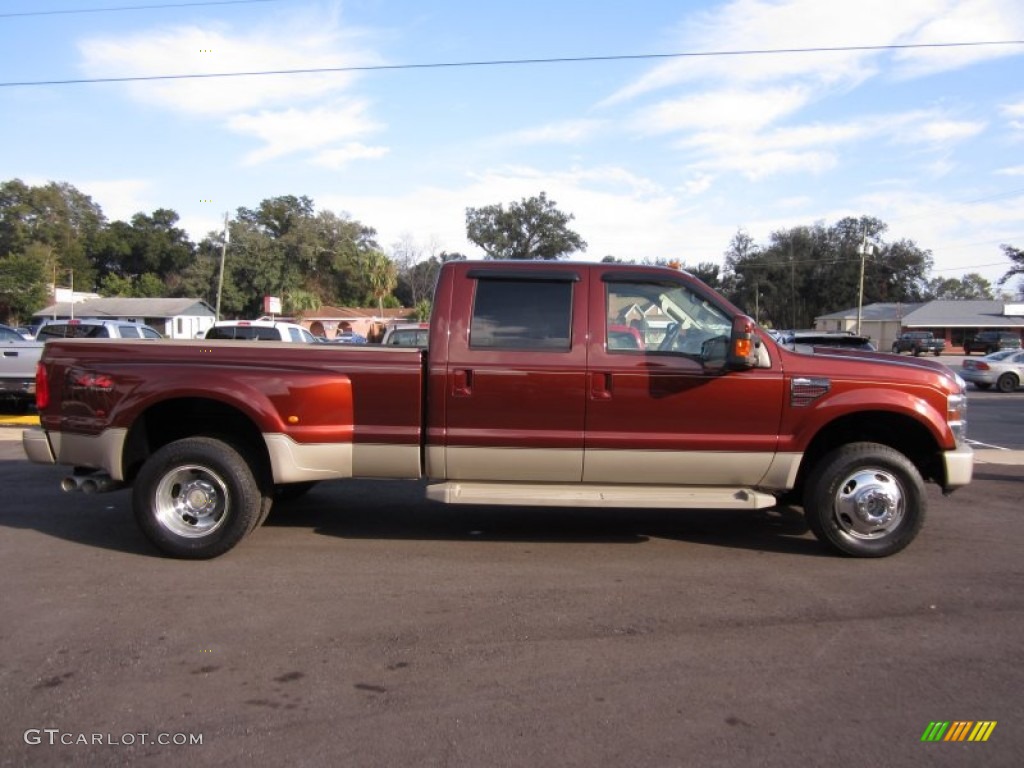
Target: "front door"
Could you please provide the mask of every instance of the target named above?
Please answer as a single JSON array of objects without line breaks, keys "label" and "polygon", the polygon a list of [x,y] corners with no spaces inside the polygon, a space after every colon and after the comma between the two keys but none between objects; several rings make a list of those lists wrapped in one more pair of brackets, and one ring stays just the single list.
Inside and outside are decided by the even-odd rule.
[{"label": "front door", "polygon": [[701,356],[716,345],[723,350],[731,331],[731,315],[678,274],[626,273],[609,271],[591,277],[590,323],[591,329],[588,381],[584,480],[589,482],[743,486],[756,485],[765,475],[777,449],[784,385],[778,360],[769,368],[734,371],[706,368]]}]

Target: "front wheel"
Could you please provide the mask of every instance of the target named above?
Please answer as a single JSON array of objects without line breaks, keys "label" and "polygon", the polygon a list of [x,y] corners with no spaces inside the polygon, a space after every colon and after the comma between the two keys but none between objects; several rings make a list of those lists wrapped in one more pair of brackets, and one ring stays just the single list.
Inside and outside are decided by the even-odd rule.
[{"label": "front wheel", "polygon": [[909,545],[922,527],[927,512],[927,501],[920,472],[904,455],[885,445],[864,442],[843,446],[824,457],[812,473],[807,484],[804,499],[805,514],[808,525],[819,540],[843,554],[860,557],[883,557],[897,553]]},{"label": "front wheel", "polygon": [[232,548],[255,527],[261,516],[264,500],[250,464],[234,447],[220,440],[204,437],[193,437],[172,442],[155,452],[143,465],[134,483],[133,504],[135,517],[143,532],[158,549],[174,557],[189,559],[207,559],[223,554]]},{"label": "front wheel", "polygon": [[997,388],[1000,392],[1005,393],[1014,392],[1018,385],[1018,379],[1011,373],[1003,373],[998,379],[996,383]]}]

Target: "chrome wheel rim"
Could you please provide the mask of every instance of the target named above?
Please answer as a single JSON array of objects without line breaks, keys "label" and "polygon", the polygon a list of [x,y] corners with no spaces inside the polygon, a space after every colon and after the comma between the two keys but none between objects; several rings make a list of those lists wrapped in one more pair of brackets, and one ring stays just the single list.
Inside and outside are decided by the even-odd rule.
[{"label": "chrome wheel rim", "polygon": [[155,491],[155,508],[156,518],[160,525],[173,534],[186,538],[199,538],[213,533],[225,522],[229,496],[225,481],[207,467],[189,464],[177,467],[167,472],[161,480]]},{"label": "chrome wheel rim", "polygon": [[877,468],[862,468],[848,476],[839,486],[834,503],[835,520],[841,532],[849,537],[861,540],[873,540],[885,537],[898,528],[904,517],[906,508],[903,490],[899,482],[893,474]]}]

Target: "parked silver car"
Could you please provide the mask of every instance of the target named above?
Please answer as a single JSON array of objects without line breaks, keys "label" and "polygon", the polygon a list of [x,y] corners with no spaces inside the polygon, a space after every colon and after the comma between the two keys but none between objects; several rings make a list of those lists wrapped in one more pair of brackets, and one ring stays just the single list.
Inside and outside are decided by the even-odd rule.
[{"label": "parked silver car", "polygon": [[963,361],[960,376],[980,389],[988,389],[994,385],[1000,392],[1014,392],[1024,381],[1024,350],[1001,350],[977,359],[967,359]]},{"label": "parked silver car", "polygon": [[31,404],[35,396],[35,383],[36,367],[41,355],[43,343],[27,340],[14,329],[0,324],[0,401],[12,401],[23,408]]}]

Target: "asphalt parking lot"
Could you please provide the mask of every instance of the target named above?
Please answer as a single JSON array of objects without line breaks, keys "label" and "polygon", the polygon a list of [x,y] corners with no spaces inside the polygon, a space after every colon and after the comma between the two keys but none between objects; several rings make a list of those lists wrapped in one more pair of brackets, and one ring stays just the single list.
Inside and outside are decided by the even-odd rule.
[{"label": "asphalt parking lot", "polygon": [[[0,762],[4,765],[309,765],[564,766],[1019,765],[1024,746],[1022,570],[1020,566],[1022,465],[979,463],[973,485],[948,499],[930,488],[930,518],[917,542],[896,557],[873,562],[827,555],[794,514],[765,513],[456,508],[423,502],[420,484],[359,482],[322,485],[298,503],[275,511],[268,524],[226,557],[197,564],[158,557],[133,525],[127,492],[93,496],[60,494],[61,469],[27,464],[12,428],[0,429],[0,572],[3,584],[0,673]],[[934,721],[996,721],[985,743],[921,742],[925,729]]]}]

